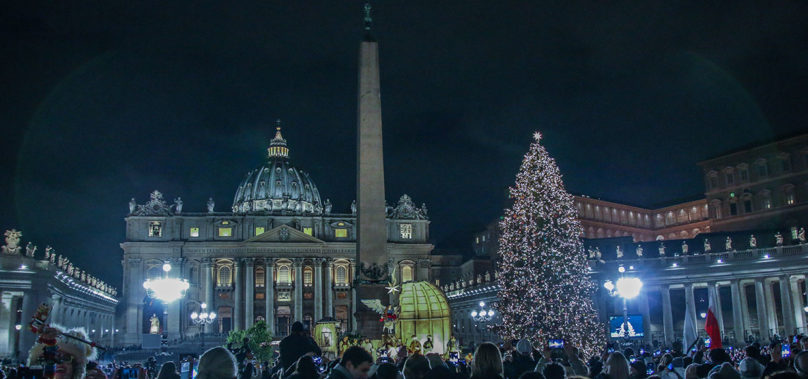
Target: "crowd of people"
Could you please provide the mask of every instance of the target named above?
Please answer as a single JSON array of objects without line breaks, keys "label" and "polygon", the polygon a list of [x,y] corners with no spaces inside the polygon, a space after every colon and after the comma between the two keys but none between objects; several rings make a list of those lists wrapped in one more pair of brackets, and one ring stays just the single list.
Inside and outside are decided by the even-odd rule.
[{"label": "crowd of people", "polygon": [[[328,360],[300,322],[294,323],[290,335],[281,340],[275,362],[255,362],[244,348],[216,347],[206,351],[199,359],[184,362],[196,367],[194,378],[205,379],[511,379],[564,379],[571,378],[614,379],[808,379],[808,336],[794,336],[765,345],[753,343],[740,348],[708,348],[701,340],[686,348],[663,349],[606,347],[596,356],[585,357],[573,346],[566,344],[561,348],[537,347],[526,339],[499,344],[483,343],[463,358],[460,352],[445,355],[431,352],[410,354],[400,352],[393,356],[380,351],[377,358],[362,346],[352,346],[343,351],[339,359]],[[52,377],[56,378],[165,379],[192,379],[190,372],[181,377],[178,364],[172,361],[165,362],[159,369],[150,361],[139,364],[116,364],[98,365],[82,344],[70,343],[53,352],[56,363],[52,375],[34,374],[24,367],[2,367],[0,379]],[[34,356],[44,353],[32,349]]]}]

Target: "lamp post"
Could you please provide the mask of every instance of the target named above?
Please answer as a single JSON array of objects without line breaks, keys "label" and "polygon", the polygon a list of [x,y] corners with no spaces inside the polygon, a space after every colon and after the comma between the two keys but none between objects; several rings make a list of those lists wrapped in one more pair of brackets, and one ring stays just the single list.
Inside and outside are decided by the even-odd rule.
[{"label": "lamp post", "polygon": [[623,300],[623,318],[621,327],[623,330],[623,336],[628,343],[629,335],[627,308],[627,301],[638,296],[643,285],[642,281],[638,278],[625,276],[625,267],[621,266],[618,269],[620,277],[615,284],[611,280],[607,280],[604,284],[604,287],[611,296],[620,296]]},{"label": "lamp post", "polygon": [[[485,309],[486,304],[483,300],[478,303],[479,309],[475,309],[470,312],[470,315],[473,320],[479,323],[489,322],[493,319],[495,312],[493,309]],[[480,337],[486,338],[484,335]],[[476,329],[479,331],[481,330],[478,328]]]},{"label": "lamp post", "polygon": [[190,316],[193,323],[199,326],[201,330],[200,346],[204,349],[204,339],[205,327],[210,324],[216,319],[217,315],[215,312],[207,312],[207,304],[203,303],[200,305],[201,309],[201,313],[192,312]]},{"label": "lamp post", "polygon": [[[162,267],[164,274],[164,278],[154,279],[148,279],[144,281],[143,286],[146,291],[148,296],[160,300],[165,306],[183,297],[189,286],[188,280],[168,277],[172,268],[171,263],[165,262]],[[167,315],[167,306],[164,310],[164,315]],[[164,317],[164,321],[167,325],[167,317]],[[166,334],[167,336],[167,327]]]}]

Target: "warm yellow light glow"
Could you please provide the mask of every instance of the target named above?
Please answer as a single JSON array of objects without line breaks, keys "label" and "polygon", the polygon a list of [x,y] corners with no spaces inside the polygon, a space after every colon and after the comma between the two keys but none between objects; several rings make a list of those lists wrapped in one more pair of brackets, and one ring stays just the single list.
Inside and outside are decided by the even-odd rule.
[{"label": "warm yellow light glow", "polygon": [[310,236],[314,235],[313,234],[313,229],[310,227],[304,227],[303,229],[304,233]]},{"label": "warm yellow light glow", "polygon": [[255,230],[255,235],[257,236],[264,233],[265,232],[265,228],[263,227],[256,227]]},{"label": "warm yellow light glow", "polygon": [[335,237],[338,238],[347,238],[347,229],[341,228],[337,228],[339,229],[335,229]]},{"label": "warm yellow light glow", "polygon": [[197,227],[194,227],[190,228],[190,237],[199,237],[199,228]]},{"label": "warm yellow light glow", "polygon": [[232,228],[228,228],[230,227],[226,228],[219,228],[218,231],[218,235],[221,237],[231,237],[232,235]]}]

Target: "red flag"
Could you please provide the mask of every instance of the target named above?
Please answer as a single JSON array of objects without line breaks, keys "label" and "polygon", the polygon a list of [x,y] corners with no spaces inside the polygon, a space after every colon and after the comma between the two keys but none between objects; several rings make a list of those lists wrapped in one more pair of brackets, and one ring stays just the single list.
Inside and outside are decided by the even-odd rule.
[{"label": "red flag", "polygon": [[715,293],[711,290],[708,297],[709,299],[709,304],[705,324],[705,330],[710,338],[710,349],[715,349],[722,348],[721,333],[716,315],[716,303],[714,300]]}]

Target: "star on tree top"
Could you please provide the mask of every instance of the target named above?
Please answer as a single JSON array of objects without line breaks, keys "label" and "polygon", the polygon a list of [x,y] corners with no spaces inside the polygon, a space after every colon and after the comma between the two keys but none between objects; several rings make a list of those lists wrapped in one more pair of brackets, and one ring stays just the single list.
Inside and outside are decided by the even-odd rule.
[{"label": "star on tree top", "polygon": [[534,131],[533,137],[536,141],[540,141],[542,137],[542,136],[541,132],[537,131],[535,133]]}]

